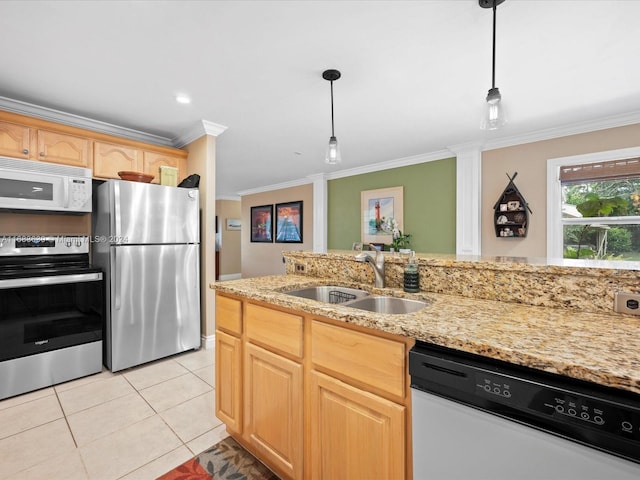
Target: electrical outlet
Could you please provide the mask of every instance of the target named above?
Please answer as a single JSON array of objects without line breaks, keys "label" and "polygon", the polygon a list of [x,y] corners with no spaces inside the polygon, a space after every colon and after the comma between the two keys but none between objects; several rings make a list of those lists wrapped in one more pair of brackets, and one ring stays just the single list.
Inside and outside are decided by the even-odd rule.
[{"label": "electrical outlet", "polygon": [[295,272],[298,273],[304,273],[306,269],[306,267],[304,264],[296,263],[295,266]]},{"label": "electrical outlet", "polygon": [[621,313],[629,314],[634,315],[640,315],[640,294],[629,293],[625,292],[616,292],[614,299],[614,311]]}]

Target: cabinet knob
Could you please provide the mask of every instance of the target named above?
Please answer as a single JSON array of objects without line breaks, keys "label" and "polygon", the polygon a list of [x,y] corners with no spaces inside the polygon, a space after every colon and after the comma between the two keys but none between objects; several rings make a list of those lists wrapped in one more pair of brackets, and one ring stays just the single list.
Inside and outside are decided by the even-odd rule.
[{"label": "cabinet knob", "polygon": [[22,152],[23,154],[27,155],[29,152],[29,150],[27,149],[23,149]]},{"label": "cabinet knob", "polygon": [[45,154],[44,152],[40,152],[40,154],[39,154],[42,158],[43,156],[44,158]]}]

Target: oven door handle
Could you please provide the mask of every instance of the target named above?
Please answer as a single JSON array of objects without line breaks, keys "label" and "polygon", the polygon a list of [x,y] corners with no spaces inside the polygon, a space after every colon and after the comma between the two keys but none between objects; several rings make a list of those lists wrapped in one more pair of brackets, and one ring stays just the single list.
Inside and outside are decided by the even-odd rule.
[{"label": "oven door handle", "polygon": [[67,275],[60,275],[33,277],[24,278],[6,279],[0,280],[0,290],[15,288],[63,284],[89,282],[102,280],[103,277],[101,272],[96,273],[77,274]]}]

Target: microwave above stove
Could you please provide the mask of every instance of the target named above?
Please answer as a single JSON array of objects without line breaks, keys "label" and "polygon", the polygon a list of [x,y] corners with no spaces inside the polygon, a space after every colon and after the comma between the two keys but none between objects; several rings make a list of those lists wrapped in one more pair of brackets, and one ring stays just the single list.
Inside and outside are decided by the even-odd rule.
[{"label": "microwave above stove", "polygon": [[30,210],[40,212],[83,214],[92,212],[92,173],[90,169],[42,162],[0,157],[0,209],[14,211]]}]

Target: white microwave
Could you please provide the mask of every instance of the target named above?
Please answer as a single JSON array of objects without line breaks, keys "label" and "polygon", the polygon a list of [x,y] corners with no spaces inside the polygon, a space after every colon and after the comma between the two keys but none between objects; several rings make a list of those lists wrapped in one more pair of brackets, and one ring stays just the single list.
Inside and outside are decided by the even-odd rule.
[{"label": "white microwave", "polygon": [[0,157],[0,209],[13,211],[22,210],[81,214],[92,212],[92,174],[91,169],[54,164],[43,162]]}]

